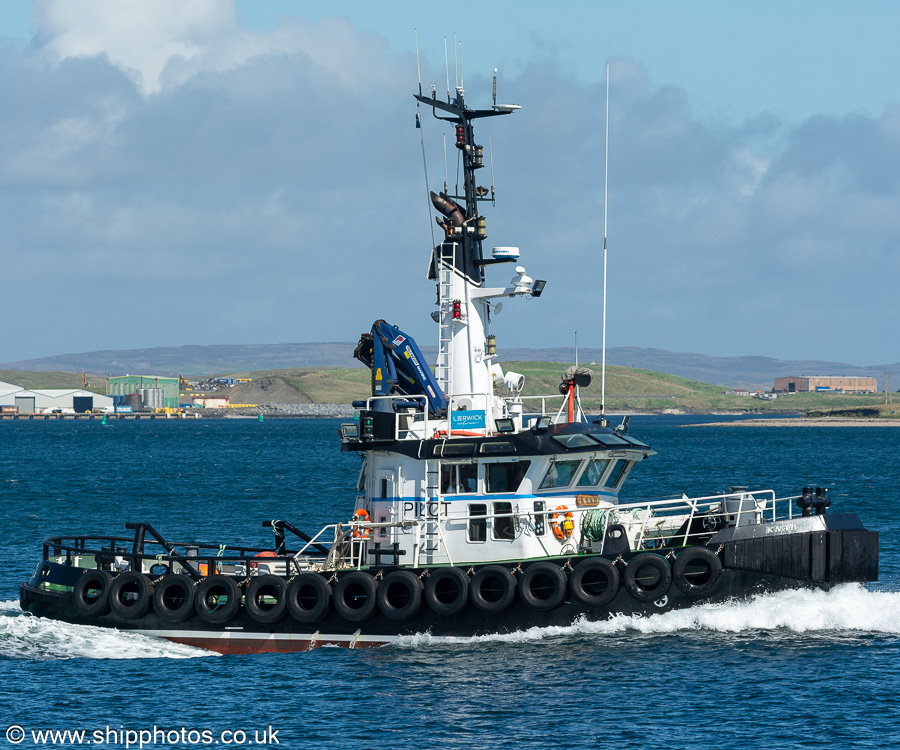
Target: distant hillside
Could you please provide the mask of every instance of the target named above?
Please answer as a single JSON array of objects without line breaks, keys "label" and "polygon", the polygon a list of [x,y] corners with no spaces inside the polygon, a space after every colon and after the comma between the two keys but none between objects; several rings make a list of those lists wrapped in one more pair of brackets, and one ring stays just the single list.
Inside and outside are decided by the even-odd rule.
[{"label": "distant hillside", "polygon": [[[201,345],[69,354],[16,362],[0,363],[0,369],[9,370],[91,372],[109,374],[141,373],[165,375],[204,375],[243,371],[282,370],[295,368],[362,367],[351,356],[356,343],[346,342],[292,343],[261,345]],[[615,347],[607,351],[608,364],[666,373],[716,385],[762,389],[771,387],[775,377],[790,375],[839,375],[875,377],[883,388],[884,371],[900,372],[900,363],[874,365],[865,367],[823,360],[780,360],[763,356],[718,357],[694,353],[679,353],[658,349],[631,347]],[[499,353],[505,362],[536,361],[566,363],[575,362],[574,348],[502,349]],[[580,349],[578,355],[580,363],[601,362],[601,352],[597,349]],[[436,357],[436,347],[422,347],[426,357],[433,362]]]}]

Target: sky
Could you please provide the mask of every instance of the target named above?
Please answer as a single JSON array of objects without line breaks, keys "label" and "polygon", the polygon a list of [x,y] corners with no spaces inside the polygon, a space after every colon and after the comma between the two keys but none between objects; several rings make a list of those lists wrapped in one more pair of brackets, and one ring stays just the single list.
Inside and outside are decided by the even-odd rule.
[{"label": "sky", "polygon": [[[648,1],[542,3],[305,2],[282,0],[5,0],[0,6],[0,257],[4,319],[0,362],[84,351],[203,344],[353,341],[377,319],[387,319],[426,345],[436,345],[433,285],[425,279],[435,215],[426,198],[422,138],[431,190],[443,188],[445,129],[423,109],[423,129],[415,129],[417,79],[446,96],[445,42],[453,87],[458,60],[469,106],[490,105],[492,69],[498,68],[498,101],[523,105],[514,115],[476,123],[476,136],[492,155],[497,206],[486,206],[488,246],[517,245],[530,276],[549,280],[540,300],[510,300],[493,324],[499,348],[572,346],[599,347],[601,339],[606,63],[610,65],[607,344],[726,356],[753,355],[874,365],[900,362],[896,331],[900,309],[900,92],[898,88],[900,3],[878,0],[857,4],[821,1],[737,3]],[[505,285],[513,269],[503,265],[490,270],[489,284]],[[450,148],[449,182],[456,180],[456,152]]]}]

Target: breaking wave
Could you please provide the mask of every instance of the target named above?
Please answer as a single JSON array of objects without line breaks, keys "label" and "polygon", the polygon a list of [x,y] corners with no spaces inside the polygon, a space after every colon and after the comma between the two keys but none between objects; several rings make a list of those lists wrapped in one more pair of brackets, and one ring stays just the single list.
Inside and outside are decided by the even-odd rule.
[{"label": "breaking wave", "polygon": [[859,584],[846,584],[827,592],[819,590],[794,590],[756,596],[746,600],[697,605],[690,608],[646,616],[628,616],[619,614],[602,621],[579,620],[571,626],[535,628],[503,635],[488,635],[463,638],[447,638],[421,634],[403,637],[394,642],[395,646],[412,648],[434,644],[489,642],[524,642],[597,635],[609,636],[635,634],[643,635],[688,633],[698,631],[738,634],[766,632],[839,634],[843,636],[870,634],[900,634],[900,592],[869,591]]},{"label": "breaking wave", "polygon": [[33,616],[20,611],[19,601],[0,601],[0,659],[50,660],[84,658],[98,659],[189,658],[218,655],[208,651],[134,633],[107,628],[71,624]]}]

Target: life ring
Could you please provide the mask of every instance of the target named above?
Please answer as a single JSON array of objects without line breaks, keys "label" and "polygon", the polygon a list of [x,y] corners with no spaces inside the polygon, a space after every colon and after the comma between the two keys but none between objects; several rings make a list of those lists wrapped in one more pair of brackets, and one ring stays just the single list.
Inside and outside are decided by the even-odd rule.
[{"label": "life ring", "polygon": [[574,597],[583,604],[593,608],[603,607],[611,602],[617,596],[620,586],[620,574],[615,564],[604,558],[588,558],[577,564],[569,579],[570,589]]},{"label": "life ring", "polygon": [[512,602],[515,596],[516,584],[516,579],[510,570],[500,565],[490,565],[477,571],[471,580],[469,590],[470,600],[475,607],[488,614],[497,614],[505,610]]},{"label": "life ring", "polygon": [[268,624],[277,622],[285,615],[287,602],[286,593],[286,584],[284,579],[276,575],[266,574],[253,579],[249,585],[245,594],[244,601],[245,609],[252,619],[259,623]]},{"label": "life ring", "polygon": [[385,576],[378,586],[376,596],[380,611],[392,620],[401,621],[415,616],[421,610],[423,585],[418,576],[407,570],[396,570]]},{"label": "life ring", "polygon": [[430,610],[441,616],[453,616],[464,610],[468,604],[469,579],[463,571],[454,567],[439,569],[430,573],[425,583],[425,600]]},{"label": "life ring", "polygon": [[567,583],[565,574],[559,566],[548,562],[539,562],[527,567],[518,582],[520,597],[524,603],[533,609],[540,611],[548,611],[557,607],[564,601],[567,591]]},{"label": "life ring", "polygon": [[673,580],[678,589],[691,598],[701,598],[709,596],[718,588],[723,571],[723,566],[717,554],[707,547],[697,546],[685,549],[677,555],[673,568]]},{"label": "life ring", "polygon": [[334,589],[334,608],[342,617],[353,622],[361,622],[367,620],[375,613],[378,603],[376,597],[378,584],[370,574],[359,571],[353,571],[340,578]]},{"label": "life ring", "polygon": [[193,583],[189,577],[185,575],[171,573],[164,576],[154,587],[153,600],[154,611],[162,619],[172,622],[180,622],[188,618],[194,611],[194,588]]},{"label": "life ring", "polygon": [[204,579],[198,584],[195,590],[195,609],[199,617],[210,624],[221,624],[229,621],[237,615],[241,604],[241,593],[237,584],[231,577],[215,574]]},{"label": "life ring", "polygon": [[152,588],[148,578],[142,574],[135,571],[128,571],[122,573],[112,580],[109,590],[109,606],[112,614],[126,620],[132,620],[137,619],[145,615],[150,605],[152,597]]},{"label": "life ring", "polygon": [[357,509],[352,517],[351,522],[354,526],[354,530],[353,534],[354,538],[364,540],[369,538],[370,532],[369,528],[362,528],[357,524],[362,523],[369,523],[369,513],[364,509]]},{"label": "life ring", "polygon": [[100,616],[110,611],[108,602],[111,576],[102,570],[86,570],[77,580],[74,586],[72,594],[74,607],[79,614],[90,617]]},{"label": "life ring", "polygon": [[290,581],[287,587],[286,596],[286,603],[288,611],[295,620],[304,623],[314,623],[324,618],[330,612],[332,597],[332,587],[321,575],[314,573],[303,573]]},{"label": "life ring", "polygon": [[655,602],[667,594],[672,582],[672,572],[665,558],[653,553],[642,553],[631,559],[626,566],[623,581],[626,590],[636,599],[643,602]]},{"label": "life ring", "polygon": [[[574,528],[574,517],[572,512],[564,505],[559,505],[550,516],[550,524],[554,535],[559,541],[564,542],[568,540],[572,535]],[[558,520],[560,515],[562,515],[562,521]]]}]

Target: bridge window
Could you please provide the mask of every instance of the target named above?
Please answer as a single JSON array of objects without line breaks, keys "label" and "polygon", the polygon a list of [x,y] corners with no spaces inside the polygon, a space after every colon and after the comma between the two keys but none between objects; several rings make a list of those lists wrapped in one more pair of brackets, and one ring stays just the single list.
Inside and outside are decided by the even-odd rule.
[{"label": "bridge window", "polygon": [[618,459],[611,469],[605,482],[605,486],[617,489],[621,486],[633,462],[627,461],[622,459]]},{"label": "bridge window", "polygon": [[467,528],[467,538],[469,542],[485,542],[487,534],[487,504],[469,504],[468,511],[469,518]]},{"label": "bridge window", "polygon": [[577,484],[578,487],[595,486],[599,484],[603,474],[610,462],[610,459],[592,459],[583,473]]},{"label": "bridge window", "polygon": [[540,485],[539,489],[548,489],[568,486],[572,481],[582,461],[578,460],[571,460],[569,461],[558,461],[552,462],[543,480]]},{"label": "bridge window", "polygon": [[441,495],[472,493],[477,491],[477,464],[471,463],[464,464],[441,464]]},{"label": "bridge window", "polygon": [[529,468],[531,461],[521,461],[498,463],[485,463],[485,493],[511,493],[517,491]]}]

